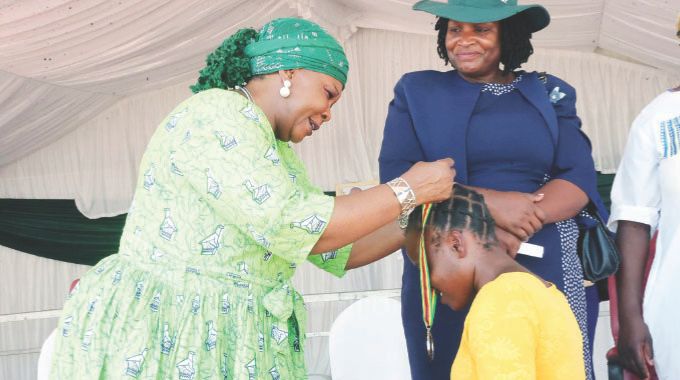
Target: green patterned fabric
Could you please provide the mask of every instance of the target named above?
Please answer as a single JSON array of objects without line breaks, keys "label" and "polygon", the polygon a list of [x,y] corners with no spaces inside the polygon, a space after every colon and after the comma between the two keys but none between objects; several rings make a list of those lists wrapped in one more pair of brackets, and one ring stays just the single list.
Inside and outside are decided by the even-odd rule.
[{"label": "green patterned fabric", "polygon": [[[118,254],[105,258],[88,272],[68,297],[58,327],[59,333],[52,366],[54,379],[267,379],[305,379],[306,375],[303,353],[306,315],[301,297],[293,288],[290,281],[298,264],[305,260],[327,225],[333,209],[333,198],[325,195],[310,183],[303,165],[288,144],[277,140],[263,112],[236,92],[217,89],[200,92],[178,106],[156,131],[142,160],[139,181],[123,233]],[[351,249],[349,245],[337,251],[313,256],[313,263],[341,277]]]},{"label": "green patterned fabric", "polygon": [[346,83],[349,66],[343,49],[336,40],[318,25],[307,20],[295,18],[280,18],[265,24],[260,31],[257,41],[249,43],[245,49],[246,55],[251,58],[250,62],[251,74],[256,75],[266,74],[281,70],[303,68],[329,75],[340,81],[344,87]]}]

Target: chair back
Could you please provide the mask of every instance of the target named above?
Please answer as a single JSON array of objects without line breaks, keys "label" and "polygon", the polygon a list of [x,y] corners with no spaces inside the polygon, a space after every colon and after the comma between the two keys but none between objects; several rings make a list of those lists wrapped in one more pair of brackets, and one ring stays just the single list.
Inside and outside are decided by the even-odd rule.
[{"label": "chair back", "polygon": [[55,342],[57,331],[57,329],[54,329],[47,338],[44,342],[41,348],[38,360],[37,380],[48,380],[49,378],[50,371],[54,349]]},{"label": "chair back", "polygon": [[368,297],[355,302],[343,311],[334,322],[330,330],[329,351],[331,370],[333,380],[372,380],[379,379],[402,380],[410,380],[411,377],[405,338],[401,318],[401,307],[400,302],[388,297]]}]

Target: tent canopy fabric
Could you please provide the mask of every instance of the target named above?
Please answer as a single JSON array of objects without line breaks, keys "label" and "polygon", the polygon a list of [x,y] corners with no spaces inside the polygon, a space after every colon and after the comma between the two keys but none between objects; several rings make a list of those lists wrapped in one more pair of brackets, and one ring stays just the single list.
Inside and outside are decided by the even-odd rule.
[{"label": "tent canopy fabric", "polygon": [[[105,0],[36,0],[30,1],[5,1],[0,3],[0,132],[0,166],[16,161],[64,136],[125,97],[186,82],[194,79],[207,54],[227,36],[239,28],[257,26],[274,17],[299,16],[318,21],[343,41],[360,27],[431,35],[434,20],[431,15],[410,10],[415,0],[332,0],[192,1],[140,0],[111,1]],[[552,13],[552,24],[535,35],[535,46],[595,51],[602,49],[680,76],[680,57],[673,31],[680,6],[680,0],[618,1],[592,0],[546,0],[541,3]]]},{"label": "tent canopy fabric", "polygon": [[[156,127],[169,111],[191,94],[188,87],[194,83],[208,53],[240,27],[258,27],[276,17],[296,16],[319,22],[344,45],[351,67],[347,86],[333,112],[333,118],[313,137],[293,146],[307,166],[312,180],[325,190],[333,191],[338,183],[378,179],[377,160],[387,108],[393,96],[393,86],[405,72],[427,69],[450,70],[437,55],[433,15],[410,10],[416,0],[267,0],[251,1],[79,0],[27,0],[0,3],[0,198],[74,199],[78,210],[90,218],[109,217],[125,213],[130,205],[143,152]],[[551,12],[552,24],[534,35],[535,52],[522,69],[544,71],[561,77],[576,88],[578,113],[591,140],[597,169],[604,173],[614,173],[626,142],[629,125],[644,105],[663,90],[680,83],[680,48],[674,38],[675,16],[680,10],[680,0],[615,1],[593,0],[547,0],[542,4]]]}]

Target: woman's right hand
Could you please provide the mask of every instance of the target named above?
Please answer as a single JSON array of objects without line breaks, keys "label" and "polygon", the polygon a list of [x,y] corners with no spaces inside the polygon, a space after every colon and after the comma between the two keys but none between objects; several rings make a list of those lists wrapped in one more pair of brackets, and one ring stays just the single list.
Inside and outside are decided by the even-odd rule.
[{"label": "woman's right hand", "polygon": [[538,207],[536,203],[543,199],[543,194],[536,195],[528,193],[486,190],[484,193],[485,200],[496,223],[499,227],[512,234],[522,241],[526,241],[535,233],[542,228],[546,216],[542,209]]},{"label": "woman's right hand", "polygon": [[432,162],[419,162],[415,164],[406,172],[401,176],[409,185],[413,191],[418,205],[442,201],[450,198],[452,195],[454,180],[456,173],[454,166],[454,162],[450,157]]},{"label": "woman's right hand", "polygon": [[510,257],[515,258],[518,252],[520,246],[522,242],[514,235],[498,226],[496,226],[495,231],[497,239],[502,247]]}]

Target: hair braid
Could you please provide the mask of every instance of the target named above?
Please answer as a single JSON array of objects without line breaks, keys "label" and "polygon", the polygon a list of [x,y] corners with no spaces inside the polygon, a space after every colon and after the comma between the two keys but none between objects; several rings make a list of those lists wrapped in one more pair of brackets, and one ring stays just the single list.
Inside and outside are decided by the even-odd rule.
[{"label": "hair braid", "polygon": [[532,36],[529,27],[530,24],[525,13],[519,13],[515,15],[500,21],[500,32],[501,56],[500,60],[503,65],[503,73],[507,74],[519,68],[522,64],[527,62],[529,57],[533,54],[534,50],[530,40]]},{"label": "hair braid", "polygon": [[445,45],[448,28],[448,23],[449,19],[441,17],[437,17],[437,20],[435,24],[435,30],[438,31],[437,36],[437,52],[440,58],[444,60],[445,65],[448,65],[450,63],[447,50]]},{"label": "hair braid", "polygon": [[[485,203],[483,196],[477,192],[466,187],[456,184],[453,190],[453,196],[448,200],[433,205],[431,211],[430,216],[426,223],[427,226],[433,226],[444,231],[449,230],[469,230],[485,242],[496,242],[495,229],[495,223]],[[420,206],[410,215],[408,229],[422,229],[422,214]]]},{"label": "hair braid", "polygon": [[197,83],[189,87],[194,93],[213,88],[218,88],[227,89],[247,82],[252,76],[250,66],[250,60],[244,53],[245,48],[249,43],[257,38],[258,33],[255,29],[245,28],[239,30],[231,36],[222,42],[220,46],[208,55],[206,59],[206,66],[201,70]]}]

